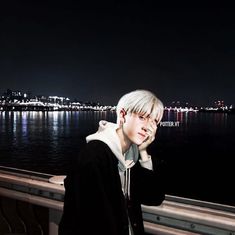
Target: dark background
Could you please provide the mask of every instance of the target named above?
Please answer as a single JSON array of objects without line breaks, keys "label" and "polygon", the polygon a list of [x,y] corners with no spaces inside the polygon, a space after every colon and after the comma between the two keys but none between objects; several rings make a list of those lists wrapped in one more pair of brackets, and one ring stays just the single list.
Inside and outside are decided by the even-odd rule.
[{"label": "dark background", "polygon": [[32,93],[36,95],[55,95],[78,99],[84,101],[96,101],[106,104],[115,105],[122,94],[134,89],[142,88],[154,91],[164,104],[169,104],[174,101],[188,102],[193,105],[212,105],[215,100],[224,100],[226,105],[235,104],[234,79],[235,42],[234,8],[228,8],[208,6],[198,7],[175,7],[163,6],[146,1],[142,3],[119,3],[111,1],[94,3],[89,1],[81,4],[80,1],[46,2],[8,1],[0,5],[0,92],[4,92],[7,88]]}]

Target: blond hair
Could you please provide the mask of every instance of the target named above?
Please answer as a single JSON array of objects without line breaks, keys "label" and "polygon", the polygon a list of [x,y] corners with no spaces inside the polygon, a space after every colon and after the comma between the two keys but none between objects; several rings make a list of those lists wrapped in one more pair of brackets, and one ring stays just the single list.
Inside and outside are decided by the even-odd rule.
[{"label": "blond hair", "polygon": [[136,113],[148,116],[151,118],[156,120],[157,124],[161,121],[163,115],[164,107],[162,102],[151,92],[147,90],[137,90],[130,92],[122,96],[118,102],[116,109],[117,115],[117,119],[119,119],[119,115],[121,111],[122,110],[123,110],[127,113]]}]

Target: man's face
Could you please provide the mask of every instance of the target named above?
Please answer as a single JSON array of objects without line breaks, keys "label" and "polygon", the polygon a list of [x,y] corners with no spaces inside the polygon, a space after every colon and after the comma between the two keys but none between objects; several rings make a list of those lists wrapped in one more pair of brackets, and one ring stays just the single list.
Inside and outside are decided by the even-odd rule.
[{"label": "man's face", "polygon": [[145,115],[134,113],[130,113],[125,115],[125,121],[123,125],[123,128],[125,136],[133,143],[139,145],[143,143],[148,137],[149,135],[148,130],[150,125],[156,125],[156,122],[152,119],[149,117]]}]

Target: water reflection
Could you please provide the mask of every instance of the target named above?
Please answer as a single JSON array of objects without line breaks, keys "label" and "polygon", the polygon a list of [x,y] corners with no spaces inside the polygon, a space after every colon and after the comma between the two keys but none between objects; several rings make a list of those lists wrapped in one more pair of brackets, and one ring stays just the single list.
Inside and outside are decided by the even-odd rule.
[{"label": "water reflection", "polygon": [[[216,181],[221,189],[210,187],[215,197],[218,197],[217,190],[234,198],[234,194],[223,184],[218,182],[230,182],[233,177],[233,164],[235,140],[235,115],[219,113],[179,112],[165,111],[162,122],[177,123],[180,125],[163,125],[158,128],[156,140],[151,146],[152,153],[165,161],[167,165],[167,183],[169,194],[184,196],[200,195],[205,200],[207,190],[207,186],[211,185],[211,181]],[[98,112],[91,111],[73,112],[69,111],[63,112],[39,112],[31,111],[29,112],[0,112],[0,164],[2,165],[55,174],[64,174],[68,168],[72,158],[75,157],[82,143],[87,135],[96,131],[98,127],[98,123],[101,119],[116,122],[116,112]],[[190,185],[186,185],[186,179],[190,181]],[[223,175],[217,174],[223,170]]]}]

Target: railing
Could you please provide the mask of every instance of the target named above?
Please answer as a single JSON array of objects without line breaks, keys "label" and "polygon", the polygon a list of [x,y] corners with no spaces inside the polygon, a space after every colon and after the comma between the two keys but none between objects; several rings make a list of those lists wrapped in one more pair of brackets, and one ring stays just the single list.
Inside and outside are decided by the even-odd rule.
[{"label": "railing", "polygon": [[[3,167],[0,167],[0,235],[10,234],[45,235],[57,235],[58,231],[58,224],[61,217],[63,206],[64,188],[62,184],[64,177],[59,177],[45,174]],[[152,207],[142,206],[145,229],[147,234],[169,235],[203,234],[212,235],[235,235],[235,207],[206,202],[171,196],[167,195],[165,200],[161,206],[157,207]]]},{"label": "railing", "polygon": [[48,235],[56,235],[57,233],[59,220],[60,220],[63,207],[63,203],[64,189],[63,185],[55,184],[50,182],[53,176],[39,173],[9,168],[1,167],[0,168],[0,235],[7,234]]},{"label": "railing", "polygon": [[[213,203],[172,196],[167,195],[166,199],[162,205],[158,207],[152,207],[142,206],[143,214],[143,218],[145,222],[148,222],[145,227],[145,230],[151,233],[155,234],[154,231],[159,232],[160,227],[156,227],[154,230],[150,224],[150,228],[148,228],[148,223],[150,222],[155,224],[164,226],[161,230],[164,228],[166,233],[160,233],[163,234],[192,234],[223,235],[235,235],[235,207]],[[186,232],[188,233],[182,233],[182,231]]]}]

